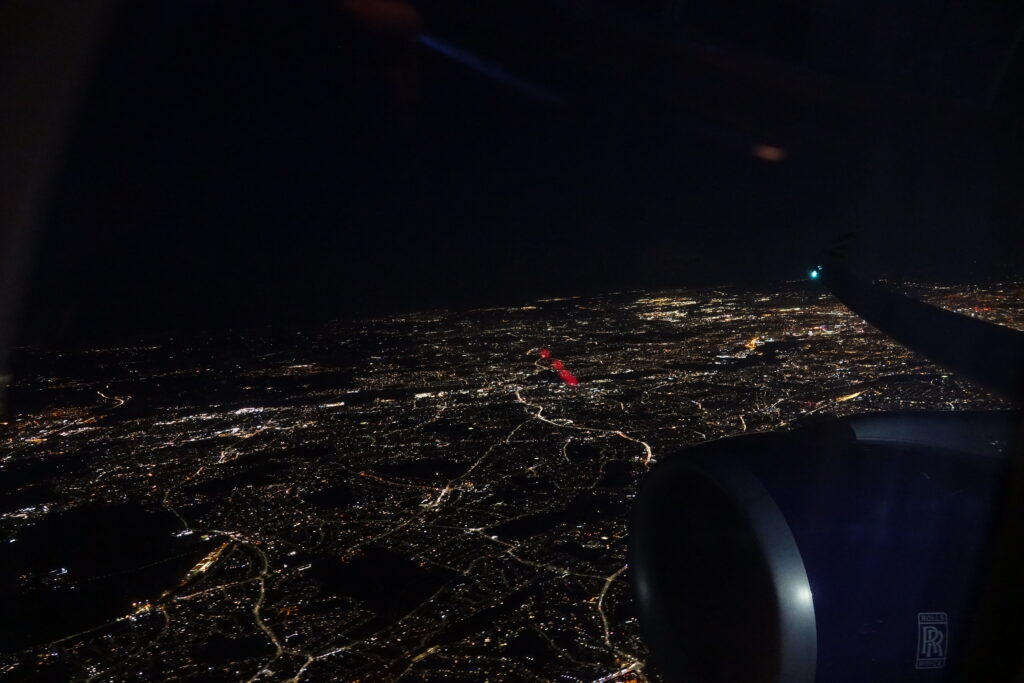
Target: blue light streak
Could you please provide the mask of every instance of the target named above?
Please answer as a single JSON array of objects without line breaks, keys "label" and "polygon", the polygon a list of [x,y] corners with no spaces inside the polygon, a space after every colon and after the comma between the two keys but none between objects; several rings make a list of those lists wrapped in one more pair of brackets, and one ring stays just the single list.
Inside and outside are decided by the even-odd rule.
[{"label": "blue light streak", "polygon": [[421,44],[486,77],[502,83],[532,97],[554,104],[562,103],[562,97],[550,89],[527,81],[510,74],[498,65],[486,62],[464,49],[430,35],[424,33],[419,39]]}]

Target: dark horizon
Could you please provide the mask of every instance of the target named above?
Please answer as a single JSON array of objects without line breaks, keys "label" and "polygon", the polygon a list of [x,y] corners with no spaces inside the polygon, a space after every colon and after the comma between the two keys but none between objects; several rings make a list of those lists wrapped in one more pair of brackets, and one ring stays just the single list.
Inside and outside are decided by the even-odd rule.
[{"label": "dark horizon", "polygon": [[[856,112],[783,121],[769,112],[810,105],[769,90],[752,107],[721,104],[742,91],[689,90],[656,76],[677,67],[662,54],[610,53],[624,71],[563,86],[555,103],[484,76],[424,46],[393,47],[325,3],[290,9],[266,2],[170,10],[146,3],[122,10],[74,130],[37,249],[19,342],[73,345],[98,337],[119,338],[179,331],[301,324],[374,313],[496,305],[548,296],[711,284],[769,283],[799,277],[836,235],[854,234],[852,261],[865,273],[899,280],[984,281],[1020,274],[1024,220],[1018,187],[1023,177],[1011,124],[1013,106],[927,105],[929,117],[971,122],[955,140],[940,137],[947,129],[908,110],[855,101]],[[580,56],[545,51],[540,41],[534,58],[556,83]],[[757,158],[751,142],[781,148],[780,160]],[[425,11],[425,31],[436,30],[435,14]],[[513,70],[517,52],[505,54]]]}]

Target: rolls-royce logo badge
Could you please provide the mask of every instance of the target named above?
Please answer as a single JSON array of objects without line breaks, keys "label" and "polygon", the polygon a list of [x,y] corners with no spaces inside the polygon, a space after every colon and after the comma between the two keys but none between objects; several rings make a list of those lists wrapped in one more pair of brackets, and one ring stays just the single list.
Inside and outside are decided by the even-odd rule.
[{"label": "rolls-royce logo badge", "polygon": [[947,656],[948,636],[948,621],[947,614],[943,612],[924,612],[917,615],[918,636],[917,641],[916,669],[939,669],[944,668]]}]

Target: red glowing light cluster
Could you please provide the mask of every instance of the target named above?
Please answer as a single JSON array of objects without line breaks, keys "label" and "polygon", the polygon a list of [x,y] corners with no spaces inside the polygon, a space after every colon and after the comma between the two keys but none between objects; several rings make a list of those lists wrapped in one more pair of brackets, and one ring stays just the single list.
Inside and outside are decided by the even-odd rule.
[{"label": "red glowing light cluster", "polygon": [[566,369],[563,361],[552,357],[551,351],[545,347],[539,350],[540,358],[546,360],[551,358],[551,368],[558,373],[559,377],[569,386],[577,386],[579,383],[579,379]]}]

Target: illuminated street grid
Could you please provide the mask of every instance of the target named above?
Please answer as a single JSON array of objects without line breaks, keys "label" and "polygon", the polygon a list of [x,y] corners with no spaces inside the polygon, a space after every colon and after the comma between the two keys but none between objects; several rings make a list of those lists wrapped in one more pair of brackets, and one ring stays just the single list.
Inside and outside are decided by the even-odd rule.
[{"label": "illuminated street grid", "polygon": [[[810,284],[794,283],[774,291],[692,290],[546,300],[515,308],[410,314],[337,324],[315,333],[285,332],[61,353],[22,349],[11,401],[16,412],[2,427],[0,557],[19,596],[0,666],[11,677],[105,680],[468,680],[616,681],[653,679],[630,604],[626,558],[626,518],[639,479],[650,465],[686,444],[791,425],[801,416],[901,409],[960,409],[1009,407],[888,341]],[[1021,286],[924,288],[930,299],[961,312],[1024,328]],[[537,353],[547,347],[581,379],[578,387],[568,387]]]}]

